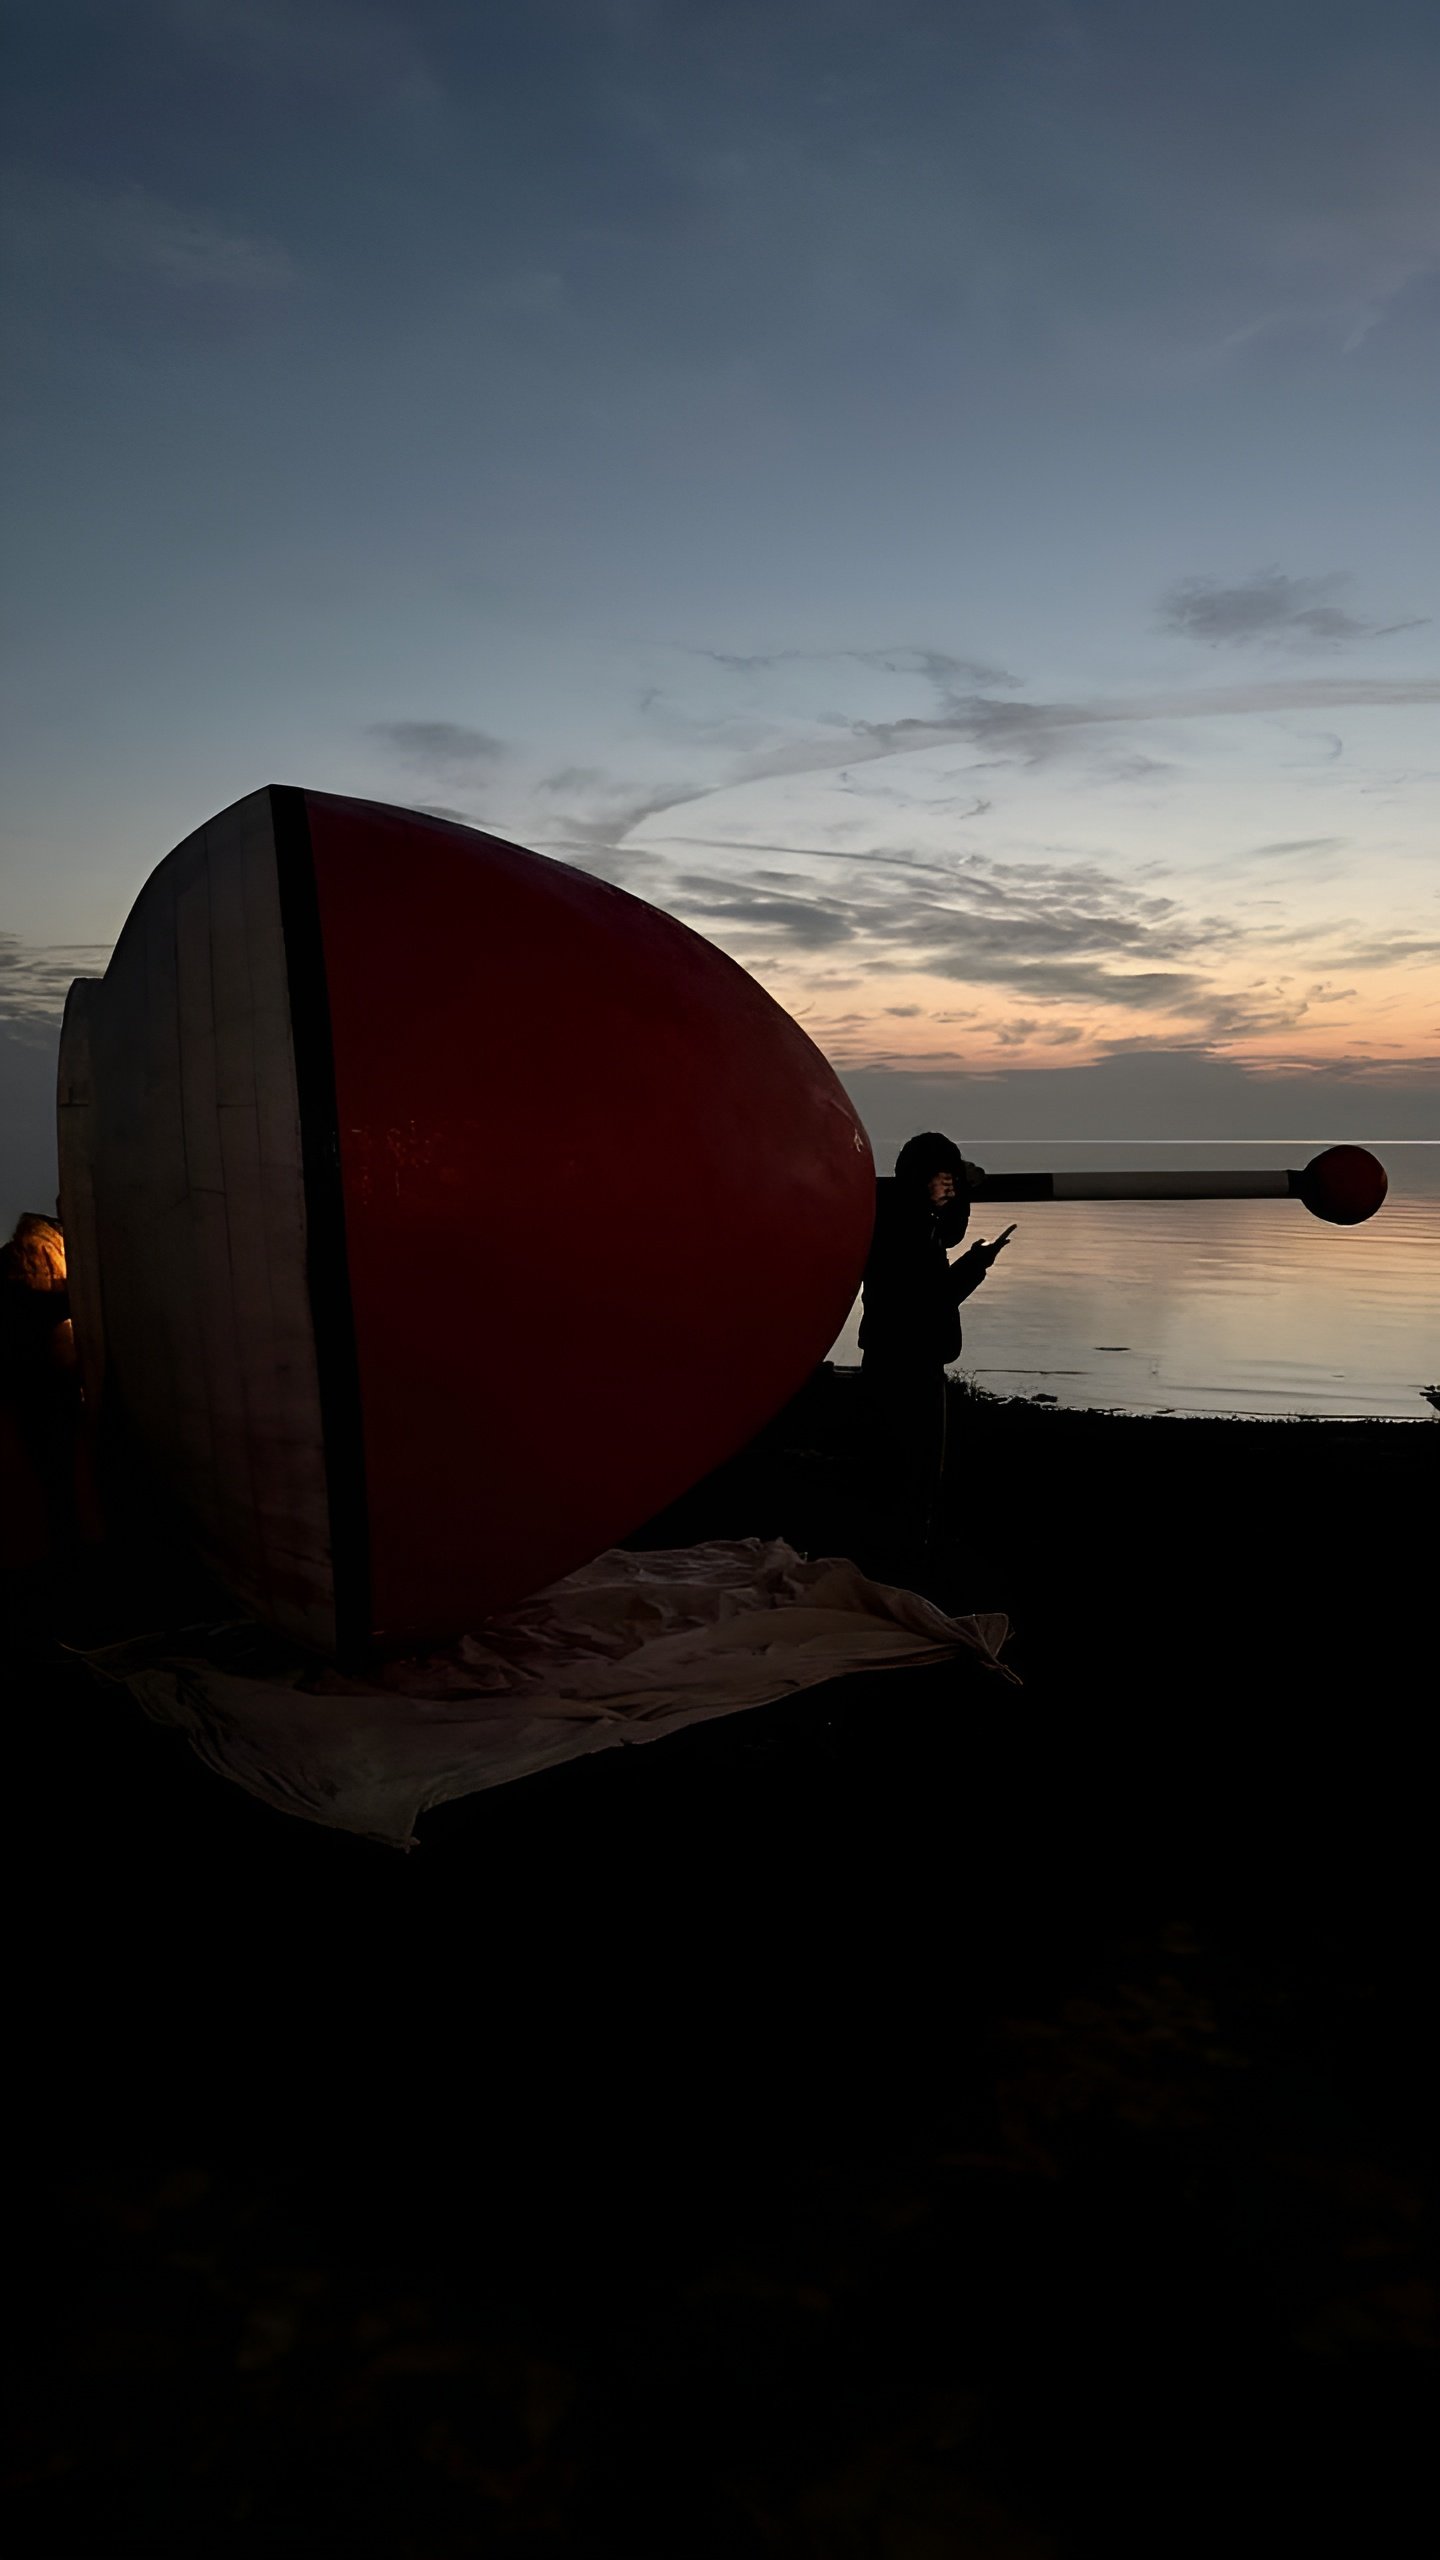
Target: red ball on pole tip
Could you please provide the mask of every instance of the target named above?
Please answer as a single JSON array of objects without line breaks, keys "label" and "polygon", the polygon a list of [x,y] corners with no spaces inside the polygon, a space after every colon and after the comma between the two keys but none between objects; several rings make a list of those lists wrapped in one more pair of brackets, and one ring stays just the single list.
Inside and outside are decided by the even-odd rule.
[{"label": "red ball on pole tip", "polygon": [[1384,1167],[1370,1152],[1357,1146],[1341,1145],[1325,1150],[1307,1164],[1297,1182],[1301,1198],[1311,1213],[1333,1224],[1352,1225],[1364,1222],[1377,1212],[1387,1196],[1388,1180]]}]

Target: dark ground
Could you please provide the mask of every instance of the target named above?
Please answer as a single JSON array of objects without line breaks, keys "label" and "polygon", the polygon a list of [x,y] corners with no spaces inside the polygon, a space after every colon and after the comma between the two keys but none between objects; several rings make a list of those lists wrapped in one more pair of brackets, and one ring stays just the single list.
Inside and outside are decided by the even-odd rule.
[{"label": "dark ground", "polygon": [[[844,1684],[642,1750],[608,1754],[428,1816],[410,1858],[281,1818],[218,1779],[48,1641],[42,1611],[11,1647],[10,1950],[9,2499],[27,2555],[375,2553],[415,2560],[509,2552],[559,2560],[990,2560],[1343,2545],[1397,2560],[1434,2540],[1421,2414],[1431,2395],[1429,1798],[1421,1792],[1434,1669],[1434,1427],[1119,1420],[960,1401],[938,1599],[1010,1612],[1019,1690],[968,1664]],[[651,1544],[757,1531],[844,1553],[856,1506],[847,1376],[824,1375],[762,1445],[644,1533]],[[132,1570],[107,1632],[136,1632],[164,1603]]]}]

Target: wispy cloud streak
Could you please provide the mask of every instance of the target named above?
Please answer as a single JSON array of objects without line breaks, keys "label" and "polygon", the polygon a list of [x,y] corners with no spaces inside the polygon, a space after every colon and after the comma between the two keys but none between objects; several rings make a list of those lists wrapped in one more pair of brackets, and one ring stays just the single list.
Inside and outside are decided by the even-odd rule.
[{"label": "wispy cloud streak", "polygon": [[16,1035],[49,1038],[62,1013],[70,986],[77,977],[101,975],[110,955],[110,944],[35,946],[13,935],[0,933],[0,1027]]}]

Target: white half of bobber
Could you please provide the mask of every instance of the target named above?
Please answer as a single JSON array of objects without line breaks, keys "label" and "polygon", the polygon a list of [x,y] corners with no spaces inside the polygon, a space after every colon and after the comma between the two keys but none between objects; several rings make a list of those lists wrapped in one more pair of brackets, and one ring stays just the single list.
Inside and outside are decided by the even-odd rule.
[{"label": "white half of bobber", "polygon": [[335,1616],[325,1444],[307,1269],[307,1222],[290,994],[271,793],[259,790],[187,839],[153,872],[130,914],[104,976],[72,987],[62,1031],[59,1097],[60,1178],[77,1345],[86,1397],[101,1430],[113,1421],[204,1557],[223,1565],[226,1582],[271,1623],[326,1651],[335,1643]]}]

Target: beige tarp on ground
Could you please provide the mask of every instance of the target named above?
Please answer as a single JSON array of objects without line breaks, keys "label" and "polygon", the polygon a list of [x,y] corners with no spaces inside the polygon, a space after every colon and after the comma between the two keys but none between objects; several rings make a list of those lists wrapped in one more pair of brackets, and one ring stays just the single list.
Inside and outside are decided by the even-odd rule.
[{"label": "beige tarp on ground", "polygon": [[998,1657],[1009,1623],[996,1612],[951,1619],[915,1593],[874,1583],[845,1559],[804,1560],[784,1542],[749,1539],[646,1554],[613,1549],[440,1655],[391,1661],[361,1680],[281,1662],[255,1678],[226,1667],[224,1641],[177,1643],[166,1653],[123,1647],[90,1660],[126,1685],[156,1720],[180,1727],[209,1766],[283,1811],[400,1847],[414,1846],[414,1821],[426,1809],[603,1748],[649,1740],[840,1677],[971,1654],[1010,1679]]}]

